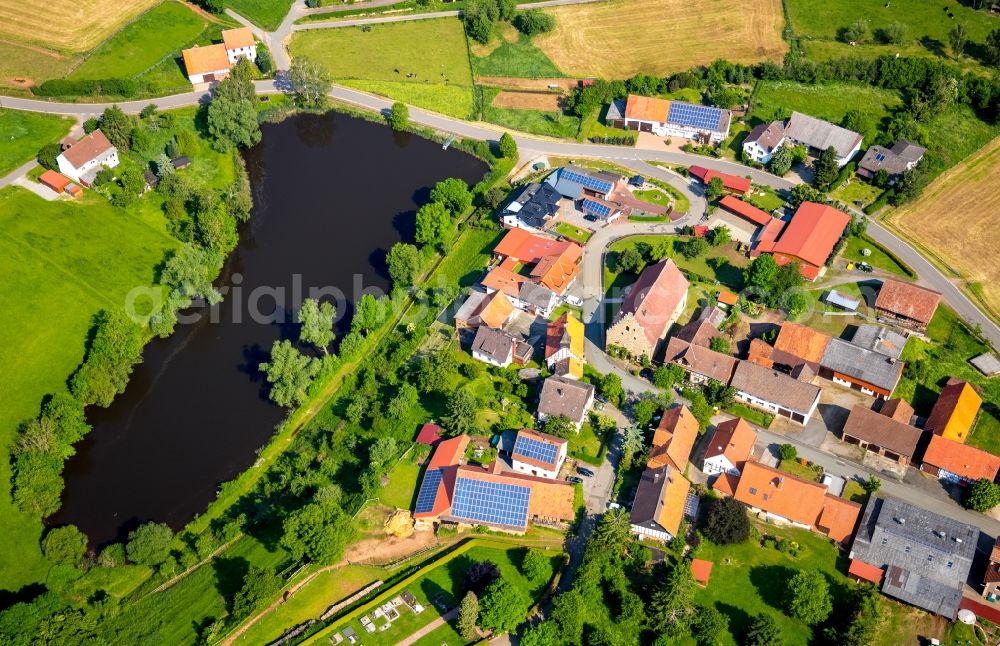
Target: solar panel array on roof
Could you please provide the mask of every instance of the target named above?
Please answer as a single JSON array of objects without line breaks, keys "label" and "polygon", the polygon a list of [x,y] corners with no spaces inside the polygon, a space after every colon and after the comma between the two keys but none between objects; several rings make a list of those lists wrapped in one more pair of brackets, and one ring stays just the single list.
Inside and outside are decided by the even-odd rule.
[{"label": "solar panel array on roof", "polygon": [[596,178],[566,169],[562,170],[562,177],[567,180],[580,184],[586,188],[606,193],[612,189],[612,184],[608,181]]},{"label": "solar panel array on roof", "polygon": [[882,153],[876,153],[875,155],[875,159],[878,163],[879,162],[885,161],[886,157],[886,155]]},{"label": "solar panel array on roof", "polygon": [[718,129],[721,119],[721,109],[672,101],[668,116],[668,122],[685,126],[714,130]]},{"label": "solar panel array on roof", "polygon": [[514,456],[521,456],[534,459],[549,464],[555,464],[559,448],[555,445],[537,440],[537,439],[522,435],[517,438],[513,451]]},{"label": "solar panel array on roof", "polygon": [[585,211],[590,212],[601,217],[608,217],[611,212],[611,208],[594,200],[586,199],[582,203],[582,209]]},{"label": "solar panel array on roof", "polygon": [[458,477],[456,481],[452,504],[451,515],[459,518],[487,523],[517,527],[526,527],[528,518],[528,506],[531,491],[530,487]]},{"label": "solar panel array on roof", "polygon": [[415,512],[420,513],[432,511],[442,476],[442,472],[439,468],[426,472],[419,492],[415,508]]}]

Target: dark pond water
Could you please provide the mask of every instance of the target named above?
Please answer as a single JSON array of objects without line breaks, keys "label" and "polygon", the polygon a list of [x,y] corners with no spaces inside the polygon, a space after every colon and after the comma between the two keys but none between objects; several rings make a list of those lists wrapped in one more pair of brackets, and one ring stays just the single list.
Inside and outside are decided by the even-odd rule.
[{"label": "dark pond water", "polygon": [[[245,155],[254,190],[255,208],[251,222],[241,230],[241,243],[226,264],[219,285],[231,288],[212,323],[205,309],[199,322],[179,325],[172,337],[150,343],[125,392],[107,409],[92,409],[88,415],[94,427],[67,465],[62,509],[51,522],[77,524],[97,546],[121,538],[137,525],[150,519],[180,528],[214,499],[219,485],[249,467],[282,418],[282,411],[267,400],[266,385],[257,369],[275,340],[298,335],[290,315],[312,288],[338,288],[346,297],[346,311],[361,288],[388,288],[384,254],[397,240],[412,240],[415,208],[426,200],[432,184],[451,176],[475,183],[487,169],[482,162],[458,151],[355,118],[331,113],[322,116],[303,115],[263,127],[263,142]],[[254,309],[278,321],[255,322],[250,314]]]}]

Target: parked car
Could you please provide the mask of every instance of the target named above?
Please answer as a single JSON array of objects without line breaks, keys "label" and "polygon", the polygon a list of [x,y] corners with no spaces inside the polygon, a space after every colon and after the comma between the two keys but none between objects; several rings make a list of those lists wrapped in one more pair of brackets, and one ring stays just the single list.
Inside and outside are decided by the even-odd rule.
[{"label": "parked car", "polygon": [[568,482],[576,484],[577,483],[584,483],[583,479],[577,476],[569,476],[567,479]]},{"label": "parked car", "polygon": [[587,468],[578,466],[576,469],[577,473],[583,476],[589,477],[593,477],[595,475],[593,471]]}]

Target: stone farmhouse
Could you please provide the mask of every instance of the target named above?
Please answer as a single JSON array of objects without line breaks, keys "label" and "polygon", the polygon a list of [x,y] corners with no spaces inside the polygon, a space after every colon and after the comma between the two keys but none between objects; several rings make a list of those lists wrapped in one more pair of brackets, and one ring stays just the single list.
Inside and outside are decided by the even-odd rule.
[{"label": "stone farmhouse", "polygon": [[689,282],[670,258],[646,267],[632,286],[621,307],[606,332],[606,347],[616,346],[622,348],[632,356],[653,358],[670,328],[686,308]]}]

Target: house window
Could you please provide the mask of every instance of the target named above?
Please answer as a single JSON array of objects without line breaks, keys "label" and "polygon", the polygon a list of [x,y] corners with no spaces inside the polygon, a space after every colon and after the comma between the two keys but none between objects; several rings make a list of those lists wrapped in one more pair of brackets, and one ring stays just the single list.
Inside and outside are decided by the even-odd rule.
[{"label": "house window", "polygon": [[763,496],[763,500],[766,501],[769,499],[769,494],[764,494]]},{"label": "house window", "polygon": [[927,559],[928,562],[933,562],[933,556],[932,554],[928,554]]},{"label": "house window", "polygon": [[952,568],[953,564],[953,561],[948,561],[947,563],[947,567],[950,568]]},{"label": "house window", "polygon": [[881,545],[886,545],[888,541],[888,539],[886,538],[882,538],[881,541]]},{"label": "house window", "polygon": [[907,545],[904,549],[905,553],[910,553],[911,551],[911,546]]},{"label": "house window", "polygon": [[750,487],[748,491],[749,491],[750,495],[754,496],[757,495],[757,489],[753,487]]}]

